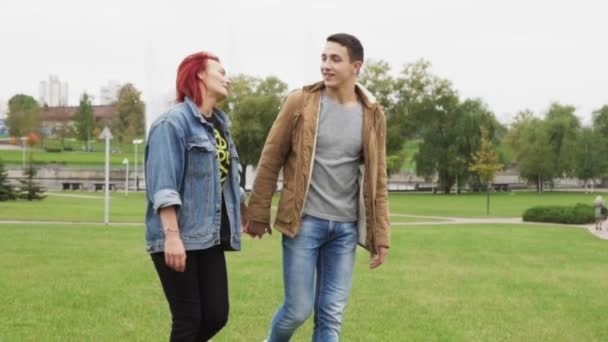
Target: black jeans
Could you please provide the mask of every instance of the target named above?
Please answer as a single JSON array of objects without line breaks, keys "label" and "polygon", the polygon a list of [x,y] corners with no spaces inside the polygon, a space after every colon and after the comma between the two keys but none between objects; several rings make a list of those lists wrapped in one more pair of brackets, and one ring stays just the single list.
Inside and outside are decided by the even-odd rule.
[{"label": "black jeans", "polygon": [[170,341],[206,341],[210,339],[226,325],[228,317],[229,306],[227,273],[224,252],[221,246],[216,246],[205,250],[187,251],[185,272],[177,272],[167,267],[164,260],[164,253],[155,253],[151,256],[158,274],[172,314],[172,327]]}]

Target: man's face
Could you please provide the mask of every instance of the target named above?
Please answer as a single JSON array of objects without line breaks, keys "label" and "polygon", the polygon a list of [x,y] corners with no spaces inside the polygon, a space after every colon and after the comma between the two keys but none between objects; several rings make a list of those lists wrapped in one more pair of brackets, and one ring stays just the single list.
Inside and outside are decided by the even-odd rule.
[{"label": "man's face", "polygon": [[359,61],[350,61],[347,48],[337,43],[331,41],[326,43],[325,47],[321,56],[321,72],[326,87],[333,88],[337,88],[347,82],[355,80],[362,63]]}]

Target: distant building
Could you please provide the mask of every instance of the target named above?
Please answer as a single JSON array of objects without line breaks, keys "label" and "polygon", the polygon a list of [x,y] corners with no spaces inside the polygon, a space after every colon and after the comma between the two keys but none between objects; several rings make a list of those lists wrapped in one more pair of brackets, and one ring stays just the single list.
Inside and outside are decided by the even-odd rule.
[{"label": "distant building", "polygon": [[113,80],[109,81],[107,85],[100,88],[100,105],[108,105],[112,104],[118,100],[119,92],[123,85],[117,81]]},{"label": "distant building", "polygon": [[45,104],[50,107],[64,106],[68,106],[68,100],[69,90],[67,82],[61,82],[57,75],[50,75],[48,81],[40,81],[39,86],[39,96],[38,100],[41,106],[44,106]]},{"label": "distant building", "polygon": [[[52,129],[66,123],[73,123],[74,114],[79,107],[77,106],[60,106],[56,107],[41,107],[41,114],[42,126]],[[92,106],[94,113],[96,123],[108,124],[109,125],[113,118],[116,112],[116,109],[114,105],[102,105],[98,106]]]}]

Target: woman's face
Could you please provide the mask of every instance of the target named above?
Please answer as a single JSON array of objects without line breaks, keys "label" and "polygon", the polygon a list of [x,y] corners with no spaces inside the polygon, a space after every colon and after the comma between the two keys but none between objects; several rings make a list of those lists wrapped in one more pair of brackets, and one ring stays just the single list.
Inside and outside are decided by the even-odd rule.
[{"label": "woman's face", "polygon": [[203,91],[206,91],[206,96],[214,97],[218,102],[226,98],[228,94],[228,89],[230,85],[230,81],[223,66],[217,61],[209,59],[207,62],[207,69],[203,72],[199,73],[198,78],[204,82]]}]

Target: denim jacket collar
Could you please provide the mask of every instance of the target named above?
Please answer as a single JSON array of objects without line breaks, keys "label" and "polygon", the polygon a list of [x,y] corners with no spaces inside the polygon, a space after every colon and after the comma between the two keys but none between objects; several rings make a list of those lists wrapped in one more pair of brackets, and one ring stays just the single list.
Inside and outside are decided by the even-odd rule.
[{"label": "denim jacket collar", "polygon": [[[189,97],[185,97],[185,102],[190,111],[192,115],[199,119],[201,123],[207,124],[208,123],[200,112],[196,105]],[[215,107],[213,110],[216,115],[218,120],[224,129],[227,130],[231,127],[231,123],[228,117],[225,113]]]}]

